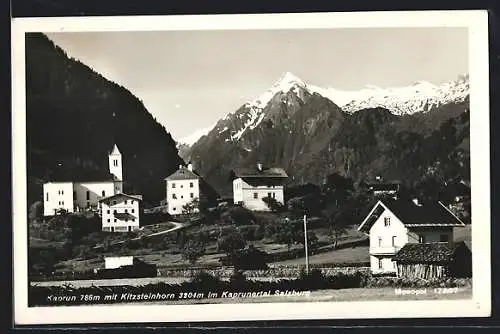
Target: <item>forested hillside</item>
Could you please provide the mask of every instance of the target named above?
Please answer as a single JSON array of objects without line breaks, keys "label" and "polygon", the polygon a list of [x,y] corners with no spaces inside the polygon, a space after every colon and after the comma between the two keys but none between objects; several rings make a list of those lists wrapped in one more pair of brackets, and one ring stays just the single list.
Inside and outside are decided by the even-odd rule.
[{"label": "forested hillside", "polygon": [[164,178],[177,169],[178,165],[184,162],[179,156],[173,139],[163,126],[158,123],[146,109],[141,101],[125,88],[108,80],[77,60],[68,58],[64,51],[58,47],[44,35],[39,33],[28,33],[26,37],[26,73],[28,196],[29,204],[40,199],[42,191],[42,183],[56,177],[61,173],[108,172],[108,151],[112,149],[114,142],[118,145],[123,157],[125,191],[143,194],[145,202],[156,203],[164,198]]}]

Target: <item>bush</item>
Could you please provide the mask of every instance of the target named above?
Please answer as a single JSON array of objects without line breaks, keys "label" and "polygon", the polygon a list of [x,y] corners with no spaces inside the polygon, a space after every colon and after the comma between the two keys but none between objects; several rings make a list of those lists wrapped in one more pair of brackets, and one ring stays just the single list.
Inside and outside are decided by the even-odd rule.
[{"label": "bush", "polygon": [[244,225],[238,227],[237,230],[245,240],[249,241],[253,241],[262,239],[263,238],[262,227],[259,225]]}]

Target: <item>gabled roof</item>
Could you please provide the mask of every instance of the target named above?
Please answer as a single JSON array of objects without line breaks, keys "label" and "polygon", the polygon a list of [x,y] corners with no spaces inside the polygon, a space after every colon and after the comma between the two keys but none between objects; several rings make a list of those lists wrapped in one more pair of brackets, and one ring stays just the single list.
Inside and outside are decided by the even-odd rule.
[{"label": "gabled roof", "polygon": [[196,179],[200,179],[200,176],[196,173],[195,172],[190,170],[186,167],[182,166],[182,167],[178,169],[178,170],[167,177],[166,176],[165,180],[183,180]]},{"label": "gabled roof", "polygon": [[233,177],[238,178],[287,178],[288,176],[284,169],[275,167],[269,168],[263,168],[260,170],[256,167],[252,168],[237,168],[233,169],[232,173]]},{"label": "gabled roof", "polygon": [[368,189],[372,191],[398,191],[400,188],[400,184],[398,183],[373,183],[367,185]]},{"label": "gabled roof", "polygon": [[389,210],[391,212],[407,227],[449,226],[465,226],[465,224],[444,205],[440,202],[430,203],[423,205],[417,205],[412,201],[404,199],[395,199],[387,198],[377,201],[377,202],[358,228],[358,230],[369,230],[375,221],[385,210]]},{"label": "gabled roof", "polygon": [[402,247],[392,259],[394,261],[401,263],[444,263],[453,261],[456,251],[460,247],[466,247],[463,242],[453,244],[442,242],[444,243],[409,243]]},{"label": "gabled roof", "polygon": [[120,193],[113,195],[100,199],[99,202],[105,202],[107,203],[114,199],[118,198],[119,197],[124,197],[137,200],[140,201],[142,201],[142,196],[139,197],[138,195],[130,195],[123,193]]},{"label": "gabled roof", "polygon": [[114,146],[111,152],[110,151],[110,155],[121,155],[121,153],[118,148],[116,144],[114,144]]}]

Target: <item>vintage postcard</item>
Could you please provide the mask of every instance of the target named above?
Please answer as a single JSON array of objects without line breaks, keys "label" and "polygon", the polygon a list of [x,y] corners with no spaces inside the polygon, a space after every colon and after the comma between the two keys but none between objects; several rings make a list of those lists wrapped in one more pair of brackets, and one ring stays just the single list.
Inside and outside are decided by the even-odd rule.
[{"label": "vintage postcard", "polygon": [[427,12],[389,12],[123,17],[20,18],[12,20],[14,291],[16,324],[44,324],[312,319],[450,317],[484,317],[490,315],[490,202],[488,25],[486,11],[431,11]]}]

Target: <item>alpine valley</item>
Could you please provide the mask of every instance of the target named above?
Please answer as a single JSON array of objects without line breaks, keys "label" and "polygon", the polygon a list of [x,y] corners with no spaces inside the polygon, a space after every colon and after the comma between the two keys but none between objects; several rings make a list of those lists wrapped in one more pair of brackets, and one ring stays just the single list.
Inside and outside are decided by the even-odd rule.
[{"label": "alpine valley", "polygon": [[290,73],[285,73],[271,88],[256,99],[246,103],[233,113],[228,114],[209,131],[197,132],[202,136],[190,146],[182,144],[180,154],[185,161],[190,160],[205,179],[223,195],[229,195],[232,189],[228,177],[231,168],[253,165],[259,161],[265,165],[284,167],[288,173],[290,184],[311,183],[322,183],[326,176],[335,172],[358,181],[369,181],[378,175],[388,180],[398,181],[410,187],[430,177],[442,182],[470,179],[469,136],[469,77],[465,75],[439,86],[426,82],[419,82],[407,87],[382,89],[377,87],[371,87],[358,91],[343,91],[330,88],[321,88],[307,83]]}]

